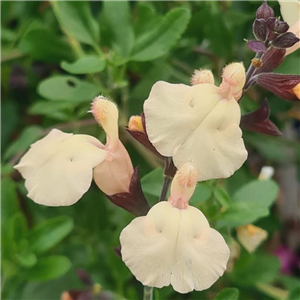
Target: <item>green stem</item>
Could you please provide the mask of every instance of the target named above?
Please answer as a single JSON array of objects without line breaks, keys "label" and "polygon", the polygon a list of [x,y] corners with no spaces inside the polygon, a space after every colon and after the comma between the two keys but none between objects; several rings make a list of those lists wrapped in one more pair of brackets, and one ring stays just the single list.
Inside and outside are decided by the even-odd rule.
[{"label": "green stem", "polygon": [[153,300],[153,287],[144,286],[144,291],[143,300]]}]

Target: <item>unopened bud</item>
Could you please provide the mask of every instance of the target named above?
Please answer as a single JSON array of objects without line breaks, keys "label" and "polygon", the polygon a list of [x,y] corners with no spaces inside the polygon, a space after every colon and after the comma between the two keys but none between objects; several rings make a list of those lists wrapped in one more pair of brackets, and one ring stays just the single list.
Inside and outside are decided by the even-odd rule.
[{"label": "unopened bud", "polygon": [[263,19],[256,19],[253,24],[253,33],[256,39],[263,42],[266,40],[268,31],[266,23],[267,22]]},{"label": "unopened bud", "polygon": [[201,69],[199,70],[195,70],[193,75],[191,78],[191,85],[203,84],[206,83],[210,84],[214,84],[214,78],[212,73],[211,70],[205,69]]},{"label": "unopened bud", "polygon": [[262,168],[258,178],[260,180],[267,180],[271,179],[274,174],[274,168],[270,166],[266,166],[262,167]]},{"label": "unopened bud", "polygon": [[129,120],[128,127],[129,130],[133,131],[144,132],[144,128],[142,123],[142,119],[141,116],[131,116]]},{"label": "unopened bud", "polygon": [[298,42],[299,42],[299,38],[295,36],[295,34],[291,32],[287,32],[277,37],[272,43],[272,45],[273,47],[283,49],[291,47]]},{"label": "unopened bud", "polygon": [[232,63],[228,65],[223,69],[222,79],[223,79],[219,89],[220,93],[225,99],[230,99],[228,98],[233,97],[237,100],[239,100],[239,97],[244,86],[245,85],[246,77],[245,69],[242,63]]},{"label": "unopened bud", "polygon": [[238,239],[240,242],[249,253],[251,253],[256,250],[257,247],[266,239],[268,235],[266,231],[262,229],[251,224],[241,226],[237,228],[237,235]]},{"label": "unopened bud", "polygon": [[262,73],[256,76],[255,75],[256,83],[262,87],[270,91],[276,95],[284,99],[292,101],[296,101],[300,99],[299,94],[300,75],[290,75],[270,73]]},{"label": "unopened bud", "polygon": [[168,200],[173,206],[179,209],[185,209],[188,205],[188,203],[194,192],[197,183],[198,177],[198,172],[196,168],[191,163],[186,163],[177,171],[171,185],[171,191],[170,196]]},{"label": "unopened bud", "polygon": [[267,20],[269,18],[274,16],[274,12],[272,8],[269,5],[268,7],[267,1],[264,1],[262,5],[257,9],[256,14],[256,18],[258,19],[262,19]]},{"label": "unopened bud", "polygon": [[285,22],[277,20],[275,23],[275,32],[280,33],[278,34],[282,34],[288,31],[289,27],[289,25]]},{"label": "unopened bud", "polygon": [[91,107],[91,111],[90,111],[93,115],[98,124],[102,126],[104,130],[111,140],[116,141],[118,138],[118,109],[116,105],[116,104],[102,96],[97,96],[93,101]]}]

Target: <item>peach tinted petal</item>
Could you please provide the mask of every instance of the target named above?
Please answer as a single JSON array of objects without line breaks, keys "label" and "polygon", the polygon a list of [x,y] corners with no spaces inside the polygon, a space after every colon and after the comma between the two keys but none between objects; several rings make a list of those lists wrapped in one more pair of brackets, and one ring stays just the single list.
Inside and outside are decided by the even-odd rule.
[{"label": "peach tinted petal", "polygon": [[111,195],[123,192],[129,192],[129,188],[132,175],[134,170],[132,165],[131,160],[127,151],[123,145],[120,140],[118,140],[115,147],[114,151],[111,151],[107,159],[100,164],[94,168],[94,180],[98,187],[107,195]]}]

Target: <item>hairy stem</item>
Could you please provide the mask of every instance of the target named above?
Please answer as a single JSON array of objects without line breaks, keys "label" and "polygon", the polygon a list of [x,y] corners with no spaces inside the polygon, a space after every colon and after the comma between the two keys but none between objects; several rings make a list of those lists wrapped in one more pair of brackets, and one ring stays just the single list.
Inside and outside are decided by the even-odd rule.
[{"label": "hairy stem", "polygon": [[[244,90],[247,90],[249,88],[251,84],[248,83],[253,83],[251,82],[250,82],[252,78],[252,76],[256,68],[255,69],[254,65],[252,61],[246,73],[246,80]],[[258,53],[257,52],[255,56],[254,59],[258,59],[262,58],[262,57],[264,53],[262,52]]]},{"label": "hairy stem", "polygon": [[143,300],[152,300],[153,298],[153,287],[144,286],[144,291]]}]

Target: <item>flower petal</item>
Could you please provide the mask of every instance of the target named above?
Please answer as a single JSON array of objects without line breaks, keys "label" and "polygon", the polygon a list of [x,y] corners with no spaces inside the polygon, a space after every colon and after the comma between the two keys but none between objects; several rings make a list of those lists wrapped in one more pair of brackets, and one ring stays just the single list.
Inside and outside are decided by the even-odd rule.
[{"label": "flower petal", "polygon": [[202,290],[211,286],[224,272],[229,256],[229,250],[222,236],[216,231],[210,228],[205,216],[197,209],[190,206],[186,209],[181,210],[173,207],[169,202],[161,202],[153,207],[149,212],[147,216],[134,219],[122,232],[120,238],[122,248],[121,251],[123,260],[137,279],[145,285],[157,287],[159,288],[171,284],[175,290],[181,293],[186,293],[193,290]]},{"label": "flower petal", "polygon": [[285,21],[291,26],[293,26],[300,18],[300,3],[298,0],[290,1],[283,0],[279,0],[281,14],[284,20]]},{"label": "flower petal", "polygon": [[226,100],[219,101],[218,105],[212,111],[200,125],[200,126],[189,135],[184,143],[179,147],[177,152],[173,157],[176,167],[180,167],[187,161],[193,162],[199,173],[199,181],[207,180],[215,178],[226,178],[232,175],[243,164],[247,157],[247,153],[242,138],[242,133],[238,125],[240,121],[240,108],[236,101],[233,99],[228,101]]},{"label": "flower petal", "polygon": [[116,145],[114,149],[110,154],[108,158],[100,164],[94,168],[94,180],[99,188],[107,195],[111,195],[124,192],[129,192],[130,181],[134,171],[132,165],[131,160],[127,151],[123,145],[120,140],[116,140]]},{"label": "flower petal", "polygon": [[219,90],[216,86],[209,84],[196,85],[191,87],[183,85],[170,84],[165,82],[157,82],[152,89],[149,98],[145,101],[144,108],[146,123],[146,129],[150,140],[161,155],[168,156],[173,156],[174,162],[178,169],[187,162],[191,162],[199,170],[199,180],[205,180],[215,178],[225,178],[231,175],[243,164],[247,157],[247,152],[243,143],[241,130],[239,129],[240,117],[240,108],[236,101],[232,98],[228,101],[224,99],[220,100]]},{"label": "flower petal", "polygon": [[100,149],[104,147],[96,138],[86,135],[77,135],[67,134],[55,129],[54,128],[46,137],[32,145],[30,150],[26,153],[16,167],[25,179],[25,185],[28,191],[28,196],[37,203],[50,206],[62,206],[71,205],[78,201],[90,186],[92,179],[92,169],[107,157],[107,151]]}]

